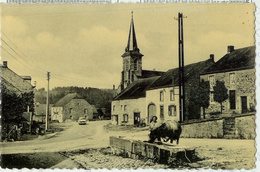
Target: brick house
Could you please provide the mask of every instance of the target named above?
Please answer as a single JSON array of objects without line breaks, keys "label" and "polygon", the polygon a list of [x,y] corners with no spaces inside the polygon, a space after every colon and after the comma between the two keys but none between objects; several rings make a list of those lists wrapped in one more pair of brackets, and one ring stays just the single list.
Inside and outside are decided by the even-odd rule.
[{"label": "brick house", "polygon": [[228,117],[232,114],[239,114],[246,113],[251,111],[255,111],[256,100],[255,87],[255,55],[255,46],[252,46],[238,49],[234,49],[234,46],[228,46],[228,51],[226,55],[222,57],[219,61],[205,72],[200,76],[201,80],[210,81],[210,106],[205,110],[209,117],[211,113],[212,114],[220,112],[221,110],[220,104],[214,101],[214,94],[213,87],[217,80],[225,82],[225,86],[228,90],[228,94],[229,96],[227,100],[223,102],[223,116],[227,115]]},{"label": "brick house", "polygon": [[67,120],[68,119],[74,120],[78,120],[80,116],[81,117],[86,117],[90,120],[94,119],[93,118],[93,115],[96,115],[97,111],[96,111],[94,106],[89,104],[88,102],[76,93],[69,93],[62,98],[56,103],[53,105],[52,109],[51,118],[52,120],[56,120],[60,122],[63,122]]}]

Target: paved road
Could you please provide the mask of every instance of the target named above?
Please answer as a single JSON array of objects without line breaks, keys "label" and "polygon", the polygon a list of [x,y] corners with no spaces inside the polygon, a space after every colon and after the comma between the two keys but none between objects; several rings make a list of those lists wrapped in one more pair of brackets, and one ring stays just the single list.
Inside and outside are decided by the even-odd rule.
[{"label": "paved road", "polygon": [[41,137],[34,140],[26,141],[8,142],[0,143],[0,149],[2,154],[22,153],[45,152],[54,152],[58,151],[71,150],[88,148],[92,148],[107,147],[109,144],[109,136],[108,132],[104,131],[103,126],[109,123],[111,121],[92,121],[85,125],[79,125],[75,122],[68,124],[68,128],[66,130],[59,133],[50,134],[45,138]]}]

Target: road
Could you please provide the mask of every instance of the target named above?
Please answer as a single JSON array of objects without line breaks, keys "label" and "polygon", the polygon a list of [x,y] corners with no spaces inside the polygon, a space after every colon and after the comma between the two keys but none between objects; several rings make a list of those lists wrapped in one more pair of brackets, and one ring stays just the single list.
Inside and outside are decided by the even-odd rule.
[{"label": "road", "polygon": [[64,151],[88,148],[94,148],[107,147],[109,144],[109,136],[108,132],[104,131],[103,126],[109,123],[111,121],[91,121],[86,125],[79,125],[75,122],[67,124],[69,126],[66,130],[59,133],[49,134],[46,138],[40,137],[36,139],[28,141],[4,142],[0,143],[0,149],[2,154],[26,153],[43,152],[51,152]]},{"label": "road", "polygon": [[[1,154],[33,153],[40,152],[49,152],[68,151],[82,149],[109,147],[109,136],[123,136],[126,138],[137,140],[148,140],[148,130],[136,129],[123,131],[119,130],[108,132],[102,127],[111,121],[92,121],[85,125],[79,125],[75,122],[67,124],[59,124],[67,126],[67,129],[58,133],[50,135],[46,138],[41,137],[37,139],[28,141],[6,142],[0,143]],[[205,139],[185,138],[181,138],[178,146],[174,143],[171,145],[176,147],[195,147],[198,155],[206,159],[195,164],[194,167],[215,168],[219,168],[224,167],[229,169],[242,168],[249,169],[254,167],[256,149],[254,140],[242,140],[220,139]]]}]

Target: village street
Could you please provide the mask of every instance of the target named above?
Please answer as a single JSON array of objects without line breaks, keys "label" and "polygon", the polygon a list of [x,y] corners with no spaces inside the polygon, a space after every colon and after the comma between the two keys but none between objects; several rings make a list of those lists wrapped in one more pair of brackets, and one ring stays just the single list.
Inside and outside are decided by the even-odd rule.
[{"label": "village street", "polygon": [[[111,122],[109,121],[92,121],[85,125],[78,125],[76,122],[63,124],[69,126],[65,130],[59,133],[50,135],[45,139],[41,137],[34,140],[28,141],[6,142],[2,142],[0,145],[2,154],[32,153],[70,151],[100,148],[105,148],[109,146],[109,136],[123,136],[126,138],[137,140],[147,140],[149,131],[146,129],[138,128],[133,130],[115,131],[106,131],[103,127]],[[181,138],[178,147],[195,147],[199,156],[205,158],[203,161],[193,164],[196,167],[203,167],[207,168],[210,167],[215,168],[223,166],[231,168],[246,168],[244,169],[254,168],[255,156],[254,140],[240,140],[218,139],[203,139]],[[176,146],[175,141],[172,146]]]}]

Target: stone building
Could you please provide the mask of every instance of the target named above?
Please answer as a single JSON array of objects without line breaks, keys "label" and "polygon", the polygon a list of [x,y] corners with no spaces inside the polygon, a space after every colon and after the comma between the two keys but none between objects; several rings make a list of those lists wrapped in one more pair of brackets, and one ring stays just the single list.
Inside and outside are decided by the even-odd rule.
[{"label": "stone building", "polygon": [[[137,125],[141,122],[148,124],[152,116],[157,116],[161,120],[175,120],[179,121],[179,100],[178,96],[179,92],[178,90],[179,80],[179,68],[171,69],[166,72],[142,70],[142,58],[143,56],[140,52],[140,50],[137,46],[136,36],[134,26],[133,18],[132,16],[130,27],[128,42],[125,52],[122,56],[123,58],[123,68],[121,82],[118,93],[114,98],[111,105],[112,123],[119,125],[123,124],[130,125]],[[210,67],[214,64],[214,56],[211,56],[211,58],[207,60],[185,66],[185,73],[186,93],[189,97],[191,87],[199,84],[200,78],[200,74]],[[188,97],[186,104],[189,104]]]},{"label": "stone building", "polygon": [[221,110],[220,104],[214,101],[214,92],[213,88],[215,85],[217,80],[220,81],[224,81],[225,86],[228,90],[228,98],[223,104],[223,116],[229,116],[233,114],[240,114],[255,111],[256,100],[255,87],[255,55],[255,46],[252,46],[238,49],[234,49],[234,46],[228,46],[228,51],[226,55],[222,57],[219,61],[200,76],[201,80],[210,81],[210,106],[206,109],[206,113],[210,116],[210,115],[219,113]]},{"label": "stone building", "polygon": [[97,111],[96,111],[94,106],[91,105],[84,99],[76,93],[69,93],[58,101],[58,102],[54,104],[52,108],[51,119],[54,120],[61,122],[63,122],[67,120],[67,119],[74,120],[78,120],[80,116],[81,117],[86,117],[90,120],[92,120],[94,115],[96,115]]},{"label": "stone building", "polygon": [[[161,121],[168,120],[173,120],[177,121],[181,120],[179,113],[179,68],[175,68],[169,70],[165,73],[150,86],[146,92],[146,100],[147,116],[148,122],[152,116],[157,116]],[[191,118],[189,112],[188,108],[190,103],[191,91],[195,89],[199,84],[200,78],[200,74],[210,67],[214,64],[214,59],[212,55],[211,55],[210,59],[203,61],[187,65],[184,66],[185,88],[185,113],[186,119]],[[194,111],[194,108],[192,113],[200,113]]]},{"label": "stone building", "polygon": [[34,87],[31,84],[31,77],[29,76],[21,76],[17,74],[9,68],[8,67],[8,63],[7,61],[3,61],[3,65],[0,66],[0,68],[1,84],[3,84],[4,85],[6,89],[12,92],[17,94],[26,93],[32,92]]}]

